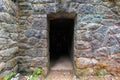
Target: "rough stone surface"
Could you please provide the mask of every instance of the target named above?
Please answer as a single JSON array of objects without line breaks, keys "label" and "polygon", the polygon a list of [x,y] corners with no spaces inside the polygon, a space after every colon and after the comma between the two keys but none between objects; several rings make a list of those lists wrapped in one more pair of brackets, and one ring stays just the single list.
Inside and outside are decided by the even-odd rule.
[{"label": "rough stone surface", "polygon": [[[11,0],[0,0],[0,76],[3,76],[9,74],[9,73],[18,71],[21,72],[33,72],[35,68],[40,67],[44,69],[44,75],[47,74],[48,70],[49,62],[49,34],[49,20],[51,20],[59,18],[63,18],[74,19],[75,23],[74,25],[74,29],[73,54],[73,62],[76,75],[80,78],[80,76],[103,76],[106,78],[107,75],[111,75],[111,74],[115,77],[119,77],[120,75],[120,60],[119,62],[120,56],[120,1],[118,0]],[[93,80],[93,78],[98,79],[95,77],[91,77],[91,80]]]}]

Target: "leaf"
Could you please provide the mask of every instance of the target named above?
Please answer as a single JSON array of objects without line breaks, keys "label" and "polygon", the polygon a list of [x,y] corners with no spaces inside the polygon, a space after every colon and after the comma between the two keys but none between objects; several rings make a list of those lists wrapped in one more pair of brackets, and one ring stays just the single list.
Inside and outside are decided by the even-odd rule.
[{"label": "leaf", "polygon": [[9,74],[4,77],[3,80],[8,80],[13,77],[16,73],[13,73],[13,72]]}]

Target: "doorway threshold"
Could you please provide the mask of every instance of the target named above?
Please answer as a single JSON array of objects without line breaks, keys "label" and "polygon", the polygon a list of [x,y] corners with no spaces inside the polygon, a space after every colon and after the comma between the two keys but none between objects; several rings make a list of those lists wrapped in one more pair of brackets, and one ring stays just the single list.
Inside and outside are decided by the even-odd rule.
[{"label": "doorway threshold", "polygon": [[50,71],[51,70],[73,70],[72,62],[71,61],[69,57],[68,57],[62,56],[64,57],[60,57],[58,60],[54,61],[51,61]]}]

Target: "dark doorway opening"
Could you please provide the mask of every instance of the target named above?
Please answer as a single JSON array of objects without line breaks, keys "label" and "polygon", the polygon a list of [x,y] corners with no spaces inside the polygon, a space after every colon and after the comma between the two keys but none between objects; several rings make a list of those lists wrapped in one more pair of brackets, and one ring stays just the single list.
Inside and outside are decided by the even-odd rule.
[{"label": "dark doorway opening", "polygon": [[[65,62],[68,64],[68,65],[65,64],[62,65],[64,66],[66,65],[67,68],[69,65],[69,64],[70,62],[72,67],[72,63],[71,58],[72,60],[73,46],[72,48],[73,44],[73,40],[74,28],[74,19],[66,19],[60,18],[58,19],[50,20],[50,25],[49,40],[50,42],[49,43],[50,47],[49,45],[50,49],[49,47],[50,55],[50,64],[51,68],[57,64],[59,64],[57,63],[61,64]],[[68,61],[64,61],[65,60],[66,60]],[[60,70],[60,65],[59,68]]]}]

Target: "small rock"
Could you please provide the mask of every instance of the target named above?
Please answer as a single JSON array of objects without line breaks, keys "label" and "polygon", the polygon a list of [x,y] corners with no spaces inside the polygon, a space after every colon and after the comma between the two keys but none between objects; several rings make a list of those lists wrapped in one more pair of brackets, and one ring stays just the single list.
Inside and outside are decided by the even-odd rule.
[{"label": "small rock", "polygon": [[19,48],[17,47],[12,47],[14,48],[10,48],[5,50],[1,50],[0,53],[1,56],[10,56],[17,52]]},{"label": "small rock", "polygon": [[88,66],[89,65],[93,65],[98,63],[99,62],[95,59],[92,59],[80,57],[81,58],[77,58],[76,60],[76,64],[77,68],[84,68]]},{"label": "small rock", "polygon": [[0,65],[0,71],[5,67],[5,63],[3,62],[1,62]]}]

